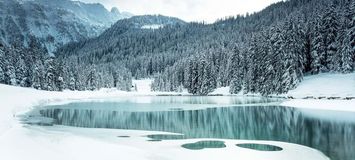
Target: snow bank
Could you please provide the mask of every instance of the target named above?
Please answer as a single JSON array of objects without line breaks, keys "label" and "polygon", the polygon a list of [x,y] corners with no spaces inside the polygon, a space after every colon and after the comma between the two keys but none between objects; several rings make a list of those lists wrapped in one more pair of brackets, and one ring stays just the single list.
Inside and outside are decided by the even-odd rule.
[{"label": "snow bank", "polygon": [[135,89],[137,89],[136,92],[143,93],[149,93],[153,92],[151,90],[151,85],[153,81],[152,79],[145,79],[141,80],[134,80],[132,81],[133,85],[133,86],[137,87],[132,89],[134,90]]},{"label": "snow bank", "polygon": [[188,93],[187,90],[185,90],[182,92],[153,92],[152,93],[151,86],[154,80],[152,79],[143,79],[141,80],[133,80],[132,83],[133,87],[132,89],[133,93],[131,94],[138,95],[179,95],[177,96],[186,95],[192,95]]},{"label": "snow bank", "polygon": [[355,73],[347,74],[340,74],[328,73],[326,74],[322,74],[310,76],[306,76],[299,86],[295,89],[290,91],[287,95],[295,98],[316,97],[339,97],[343,98],[350,97],[355,97]]},{"label": "snow bank", "polygon": [[[351,100],[341,100],[346,98],[350,99],[355,97],[355,73],[347,74],[338,74],[329,73],[325,74],[322,74],[310,76],[306,76],[300,85],[295,89],[290,91],[286,96],[296,98],[298,98],[293,100],[288,100],[280,105],[291,107],[304,108],[309,108],[325,110],[344,111],[348,111],[355,112],[355,99]],[[337,100],[330,100],[326,98],[332,98]],[[308,99],[301,99],[303,98],[310,98]],[[322,100],[318,99],[322,97]]]},{"label": "snow bank", "polygon": [[215,89],[212,93],[208,94],[210,95],[231,95],[229,91],[230,89],[230,87],[222,87],[220,88]]},{"label": "snow bank", "polygon": [[325,100],[307,99],[295,99],[293,100],[289,100],[280,104],[283,106],[299,108],[307,108],[323,110],[343,111],[351,112],[355,112],[355,100]]}]

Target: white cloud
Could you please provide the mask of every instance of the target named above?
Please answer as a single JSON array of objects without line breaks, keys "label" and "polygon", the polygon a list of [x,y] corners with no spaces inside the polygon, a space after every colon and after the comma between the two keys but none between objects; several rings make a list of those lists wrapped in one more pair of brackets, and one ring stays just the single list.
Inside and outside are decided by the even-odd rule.
[{"label": "white cloud", "polygon": [[212,22],[219,18],[222,18],[227,16],[231,16],[259,11],[271,4],[282,0],[80,0],[86,2],[98,2],[103,4],[108,8],[117,7],[121,10],[130,12],[137,15],[150,14],[160,14],[170,16],[178,17],[186,21],[203,21]]}]

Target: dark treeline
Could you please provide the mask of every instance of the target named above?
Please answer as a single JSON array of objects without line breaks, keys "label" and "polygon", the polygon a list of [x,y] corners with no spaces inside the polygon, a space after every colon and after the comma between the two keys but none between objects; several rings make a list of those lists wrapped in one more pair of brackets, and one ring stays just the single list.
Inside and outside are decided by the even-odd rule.
[{"label": "dark treeline", "polygon": [[130,72],[123,67],[113,64],[111,68],[103,68],[99,65],[88,66],[84,68],[77,65],[81,61],[71,62],[63,62],[57,58],[48,54],[47,50],[40,46],[34,39],[29,45],[29,47],[12,47],[6,46],[0,43],[0,83],[24,87],[31,87],[37,89],[52,91],[61,91],[65,89],[76,90],[93,90],[105,87],[109,87],[110,88],[115,87],[121,90],[130,90],[132,82]]},{"label": "dark treeline", "polygon": [[84,67],[76,64],[81,63],[79,59],[72,61],[63,61],[50,54],[58,47],[69,42],[82,40],[99,35],[106,29],[110,27],[116,20],[131,16],[115,12],[110,12],[104,8],[102,4],[87,4],[80,2],[76,2],[69,0],[38,0],[30,1],[8,0],[0,0],[0,83],[25,87],[31,87],[42,90],[59,91],[64,89],[79,90],[92,90],[104,87],[114,87],[124,90],[129,90],[131,87],[131,73],[121,65],[113,63],[107,67],[103,67],[99,64],[87,65]]},{"label": "dark treeline", "polygon": [[36,41],[32,39],[30,43],[28,48],[20,47],[18,46],[14,47],[12,46],[10,47],[0,43],[0,83],[24,87],[32,87],[37,89],[50,90],[63,90],[63,77],[60,73],[60,67],[53,57],[48,55],[47,51],[41,47]]}]

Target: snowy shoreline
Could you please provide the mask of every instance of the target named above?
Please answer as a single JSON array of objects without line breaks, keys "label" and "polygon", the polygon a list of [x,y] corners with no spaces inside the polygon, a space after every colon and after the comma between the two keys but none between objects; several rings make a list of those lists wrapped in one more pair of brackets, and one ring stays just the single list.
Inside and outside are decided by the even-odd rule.
[{"label": "snowy shoreline", "polygon": [[[67,103],[71,101],[98,99],[103,99],[130,96],[193,96],[185,92],[181,93],[163,92],[154,92],[150,91],[150,87],[152,80],[147,79],[145,80],[135,80],[133,83],[137,86],[139,86],[136,92],[127,92],[114,89],[103,89],[96,91],[72,91],[56,92],[42,91],[29,88],[24,88],[0,84],[0,100],[1,104],[0,121],[0,135],[13,124],[13,120],[16,115],[30,110],[35,106],[43,104],[58,103]],[[355,100],[348,97],[355,97],[355,73],[350,74],[323,74],[305,77],[304,81],[295,90],[291,90],[287,95],[269,96],[272,98],[285,98],[285,102],[280,105],[282,106],[301,108],[310,108],[324,110],[330,110],[355,112]],[[259,95],[233,95],[229,94],[229,86],[217,89],[208,96],[261,96]],[[308,99],[311,97],[322,97],[320,98],[316,98]]]},{"label": "snowy shoreline", "polygon": [[[227,147],[222,149],[205,149],[197,151],[193,151],[182,148],[181,145],[188,143],[194,143],[203,140],[210,140],[212,139],[205,139],[169,140],[160,142],[148,142],[145,135],[152,134],[160,134],[164,132],[144,131],[118,130],[114,129],[92,129],[60,126],[44,127],[23,125],[19,121],[16,115],[30,110],[34,107],[40,104],[59,103],[78,100],[111,98],[119,96],[155,96],[163,93],[133,93],[109,90],[74,92],[69,91],[61,92],[55,92],[41,91],[28,88],[0,85],[0,100],[1,104],[0,121],[0,150],[4,152],[0,156],[1,159],[21,160],[25,157],[30,160],[42,160],[50,158],[55,160],[70,159],[103,159],[108,160],[120,157],[131,160],[172,159],[170,160],[192,159],[218,160],[217,159],[239,156],[251,160],[261,160],[266,158],[278,160],[288,159],[293,160],[300,159],[299,154],[302,153],[302,159],[307,160],[328,160],[328,158],[318,151],[304,146],[282,142],[266,141],[224,140],[226,139],[220,139],[225,143]],[[236,147],[235,145],[241,143],[251,143],[275,145],[283,148],[283,150],[278,152],[263,152]],[[128,135],[132,138],[122,139],[117,139],[118,135]],[[171,93],[168,95],[177,95]]]}]

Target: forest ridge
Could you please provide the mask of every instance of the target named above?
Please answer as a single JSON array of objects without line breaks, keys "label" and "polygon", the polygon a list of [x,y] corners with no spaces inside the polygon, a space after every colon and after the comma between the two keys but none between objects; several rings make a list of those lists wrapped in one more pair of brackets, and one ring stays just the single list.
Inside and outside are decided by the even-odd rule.
[{"label": "forest ridge", "polygon": [[[355,0],[290,0],[271,5],[262,11],[254,14],[227,18],[218,21],[212,24],[196,23],[186,23],[176,18],[161,16],[138,16],[118,21],[111,27],[97,37],[70,43],[61,47],[54,53],[55,57],[49,56],[40,41],[33,38],[30,47],[22,46],[0,45],[0,82],[2,83],[46,90],[93,90],[105,87],[115,87],[122,90],[130,90],[132,85],[132,79],[149,78],[155,78],[151,88],[155,91],[179,91],[186,89],[192,94],[205,95],[220,87],[230,86],[230,93],[260,93],[264,95],[285,93],[297,86],[306,74],[316,74],[326,72],[333,72],[348,73],[354,71],[355,56]],[[143,29],[142,26],[157,24],[164,26],[157,29]]]}]

